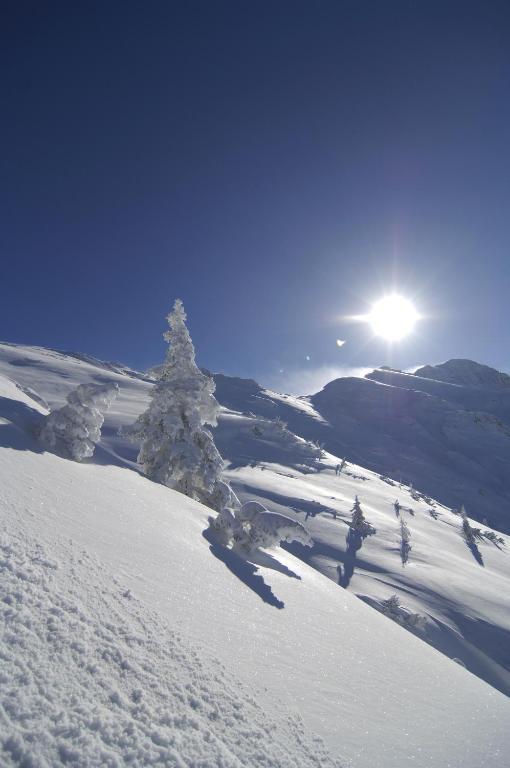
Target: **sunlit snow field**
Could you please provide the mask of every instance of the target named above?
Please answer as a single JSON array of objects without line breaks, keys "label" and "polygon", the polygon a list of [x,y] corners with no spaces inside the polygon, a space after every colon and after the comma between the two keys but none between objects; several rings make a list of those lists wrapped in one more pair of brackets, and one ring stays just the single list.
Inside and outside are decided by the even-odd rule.
[{"label": "sunlit snow field", "polygon": [[[234,381],[214,437],[229,465],[226,476],[242,499],[255,499],[304,523],[314,538],[314,547],[261,553],[257,561],[243,562],[204,536],[210,510],[139,475],[135,463],[137,449],[118,435],[119,426],[130,424],[146,406],[150,380],[129,370],[38,348],[2,345],[0,349],[0,415],[2,648],[0,721],[6,765],[52,765],[65,760],[74,765],[160,764],[214,766],[505,766],[508,760],[510,711],[508,666],[510,546],[479,539],[477,557],[462,538],[460,517],[439,503],[349,461],[337,477],[339,458],[327,453],[319,464],[307,460],[306,445],[289,431],[264,420]],[[70,389],[82,382],[116,380],[121,390],[106,419],[102,442],[93,460],[78,464],[44,452],[29,432],[50,406],[61,405]],[[353,559],[346,550],[347,523],[356,494],[376,533],[366,538]],[[424,626],[411,633],[373,609],[395,592],[406,609],[425,618]],[[319,425],[324,420],[311,401],[263,393],[272,420],[294,409]],[[411,533],[409,558],[402,564],[398,528],[402,514]],[[217,396],[226,403],[227,377],[222,377]]]}]

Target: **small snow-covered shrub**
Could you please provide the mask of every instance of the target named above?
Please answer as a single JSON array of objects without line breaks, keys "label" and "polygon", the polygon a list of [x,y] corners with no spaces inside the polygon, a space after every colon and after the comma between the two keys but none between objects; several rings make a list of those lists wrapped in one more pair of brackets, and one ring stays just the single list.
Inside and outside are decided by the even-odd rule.
[{"label": "small snow-covered shrub", "polygon": [[238,546],[250,551],[260,548],[268,548],[279,545],[282,541],[293,542],[298,542],[306,546],[310,546],[312,542],[310,535],[300,523],[281,514],[268,511],[260,503],[251,501],[244,504],[239,511],[238,516],[242,523],[245,531],[245,536],[238,542]]},{"label": "small snow-covered shrub", "polygon": [[211,529],[224,546],[229,546],[244,554],[248,554],[260,548],[268,548],[276,546],[285,541],[290,542],[295,541],[307,546],[312,546],[312,540],[306,529],[298,522],[284,515],[268,511],[263,505],[255,501],[249,501],[236,509],[224,508],[215,519],[209,519]]},{"label": "small snow-covered shrub", "polygon": [[402,606],[397,595],[393,594],[390,598],[382,601],[378,609],[386,616],[390,618],[394,621],[407,628],[422,630],[426,627],[426,620],[424,616],[411,612]]},{"label": "small snow-covered shrub", "polygon": [[51,412],[47,417],[39,432],[39,438],[48,448],[78,461],[93,455],[95,448],[101,437],[101,430],[104,420],[103,412],[107,410],[117,395],[118,387],[117,383],[95,384],[91,383],[80,385],[68,395],[66,405],[59,409]]}]

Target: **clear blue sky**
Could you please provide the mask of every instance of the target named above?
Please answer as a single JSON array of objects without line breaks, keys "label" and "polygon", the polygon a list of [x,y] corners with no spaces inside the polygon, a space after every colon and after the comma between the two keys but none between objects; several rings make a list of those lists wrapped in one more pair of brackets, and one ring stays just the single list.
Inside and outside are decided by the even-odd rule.
[{"label": "clear blue sky", "polygon": [[[0,339],[82,351],[142,367],[158,362],[164,351],[164,317],[176,296],[183,298],[201,365],[295,390],[300,375],[305,389],[330,371],[388,363],[403,367],[463,356],[510,370],[510,3],[501,2],[289,0],[49,2],[8,1],[2,4],[1,63]],[[348,323],[342,317],[366,311],[367,304],[396,285],[426,316],[416,333],[391,351],[364,326]]]}]

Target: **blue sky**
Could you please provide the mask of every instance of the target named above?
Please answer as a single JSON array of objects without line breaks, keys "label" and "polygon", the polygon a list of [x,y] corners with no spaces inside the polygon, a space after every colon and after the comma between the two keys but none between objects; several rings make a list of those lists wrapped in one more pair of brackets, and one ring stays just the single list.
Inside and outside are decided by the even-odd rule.
[{"label": "blue sky", "polygon": [[[164,318],[176,296],[183,298],[200,363],[210,369],[255,378],[274,387],[308,391],[339,372],[388,363],[402,368],[464,356],[510,371],[509,345],[510,231],[510,5],[506,2],[366,2],[362,1],[279,2],[114,2],[102,3],[6,2],[0,35],[2,113],[0,258],[1,266],[0,339],[81,351],[145,368],[162,358]],[[394,288],[414,299],[423,316],[416,333],[392,347],[373,337],[367,325],[348,322],[345,317],[366,312],[371,302]]]}]

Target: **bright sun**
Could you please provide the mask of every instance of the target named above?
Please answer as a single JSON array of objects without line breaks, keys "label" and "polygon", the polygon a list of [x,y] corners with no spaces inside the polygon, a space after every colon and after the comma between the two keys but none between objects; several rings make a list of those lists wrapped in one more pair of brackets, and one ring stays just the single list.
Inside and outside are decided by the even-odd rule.
[{"label": "bright sun", "polygon": [[373,306],[367,318],[375,334],[384,338],[389,341],[399,341],[411,333],[414,329],[416,323],[419,318],[418,312],[410,301],[398,295],[394,294],[385,297],[376,302]]}]

